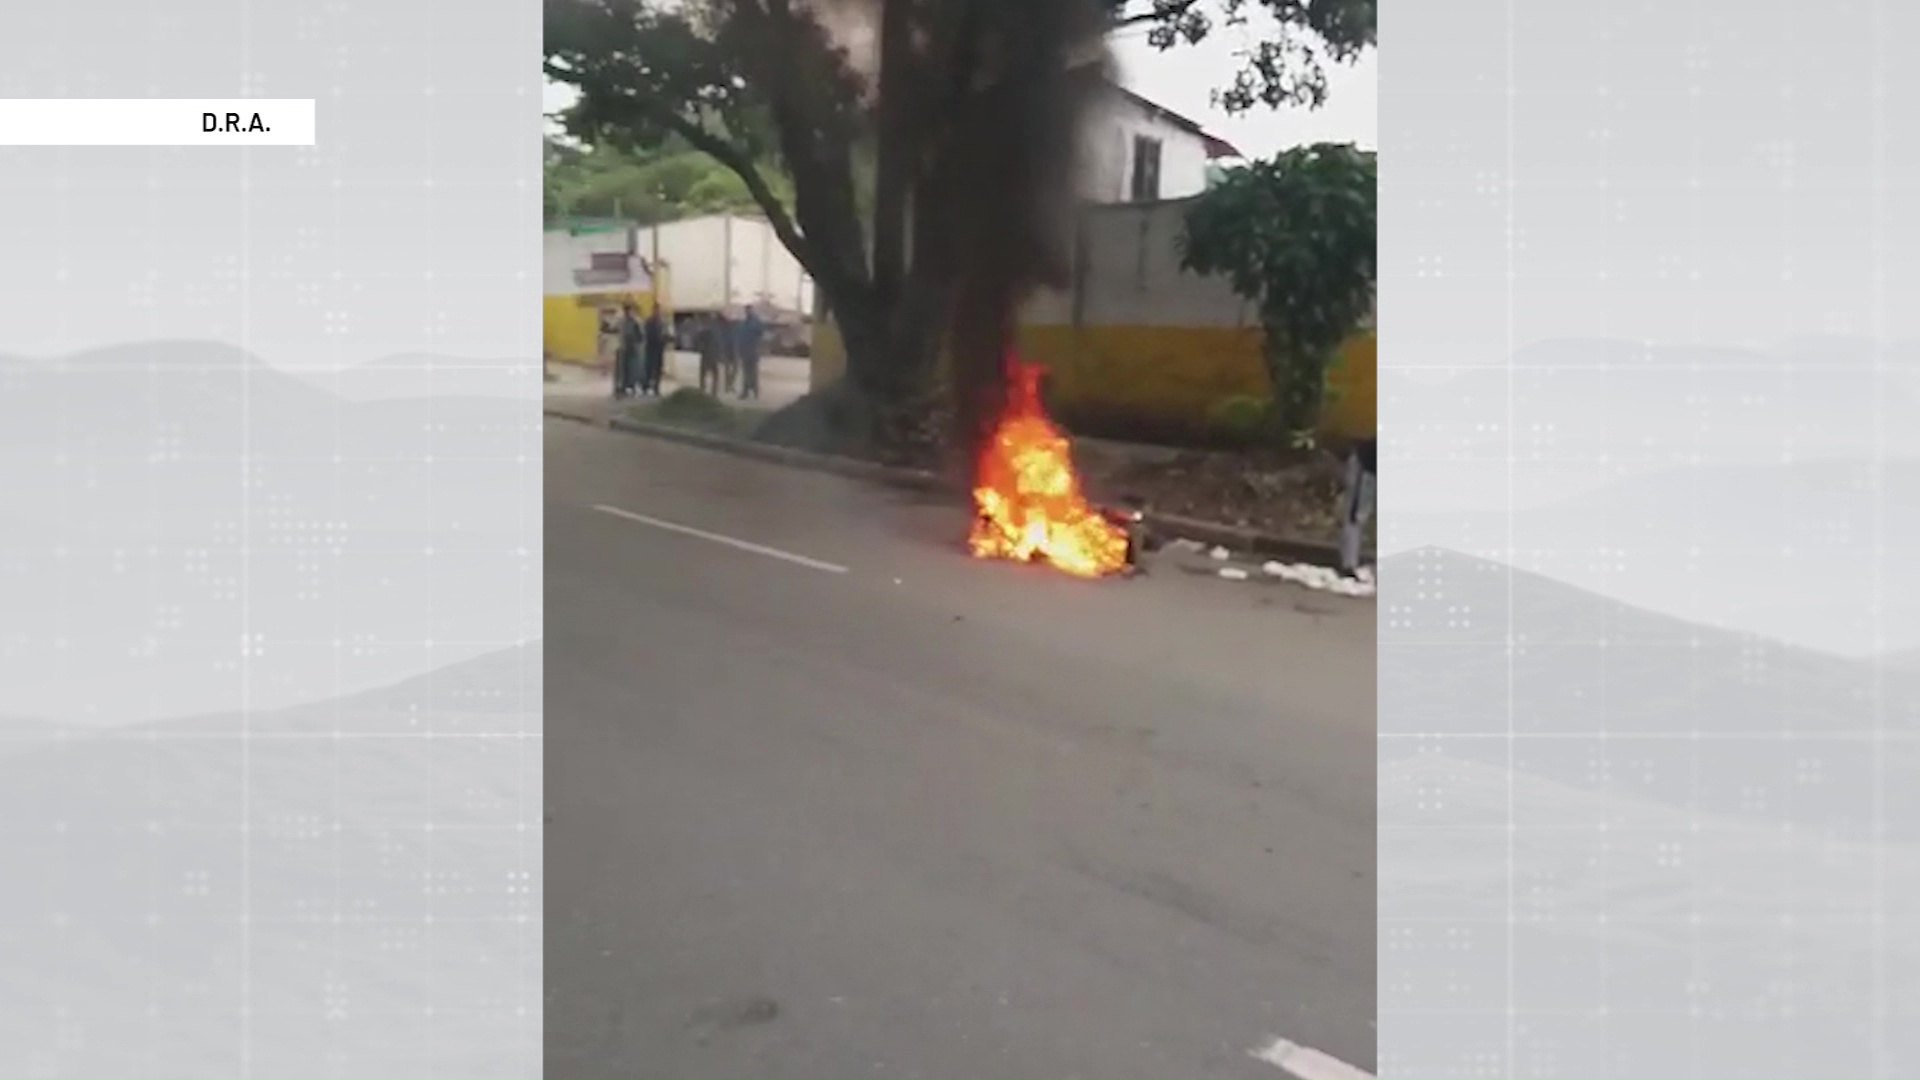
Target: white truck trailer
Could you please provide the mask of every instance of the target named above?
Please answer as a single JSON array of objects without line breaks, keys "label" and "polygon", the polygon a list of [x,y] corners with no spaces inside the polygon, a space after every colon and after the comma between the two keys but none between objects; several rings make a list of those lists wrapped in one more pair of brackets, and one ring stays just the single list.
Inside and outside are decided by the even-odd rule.
[{"label": "white truck trailer", "polygon": [[690,317],[720,313],[736,318],[751,304],[768,327],[769,351],[790,354],[803,353],[808,348],[814,304],[814,283],[764,219],[740,215],[714,215],[637,228],[634,251],[656,265],[665,264],[670,306],[678,329],[686,332]]}]

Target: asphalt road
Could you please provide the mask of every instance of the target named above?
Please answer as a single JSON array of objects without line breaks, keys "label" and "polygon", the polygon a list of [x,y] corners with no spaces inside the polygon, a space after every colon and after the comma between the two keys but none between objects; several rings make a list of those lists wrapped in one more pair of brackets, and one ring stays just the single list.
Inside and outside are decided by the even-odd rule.
[{"label": "asphalt road", "polygon": [[1370,603],[1160,569],[1145,578],[1095,583],[959,555],[963,512],[871,486],[554,420],[546,437],[546,1057],[549,1076],[1281,1076],[1254,1053],[1281,1038],[1328,1056],[1293,1059],[1307,1075],[1374,1068],[1375,960],[1374,612]]}]

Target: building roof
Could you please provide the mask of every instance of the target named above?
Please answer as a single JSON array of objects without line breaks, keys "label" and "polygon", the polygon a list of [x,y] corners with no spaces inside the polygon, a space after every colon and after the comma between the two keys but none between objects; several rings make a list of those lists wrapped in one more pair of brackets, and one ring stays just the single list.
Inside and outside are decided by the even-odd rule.
[{"label": "building roof", "polygon": [[1229,157],[1234,158],[1243,156],[1239,150],[1226,140],[1208,132],[1197,122],[1162,106],[1115,82],[1109,84],[1124,98],[1137,107],[1158,119],[1198,136],[1205,144],[1208,157],[1214,159]]},{"label": "building roof", "polygon": [[1240,158],[1244,156],[1234,145],[1221,138],[1203,132],[1208,158],[1211,160],[1225,158]]}]

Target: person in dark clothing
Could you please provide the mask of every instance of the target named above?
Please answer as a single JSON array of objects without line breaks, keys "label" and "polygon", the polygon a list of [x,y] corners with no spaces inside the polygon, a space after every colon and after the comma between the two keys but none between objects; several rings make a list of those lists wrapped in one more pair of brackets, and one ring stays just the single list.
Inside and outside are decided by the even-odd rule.
[{"label": "person in dark clothing", "polygon": [[760,352],[764,335],[764,325],[754,309],[749,305],[738,327],[737,338],[737,354],[740,373],[739,395],[742,400],[755,399],[760,397],[759,382]]},{"label": "person in dark clothing", "polygon": [[1373,513],[1377,479],[1377,439],[1372,437],[1358,441],[1349,456],[1346,489],[1342,502],[1342,514],[1339,546],[1341,570],[1349,576],[1357,575],[1365,526]]},{"label": "person in dark clothing", "polygon": [[721,367],[724,347],[722,323],[715,317],[709,316],[701,319],[695,334],[696,344],[699,354],[699,389],[704,392],[719,394],[722,380]]},{"label": "person in dark clothing", "polygon": [[718,369],[722,377],[716,384],[714,393],[720,394],[722,382],[726,393],[734,393],[738,379],[738,348],[736,323],[723,311],[714,316],[715,322],[714,327],[717,340],[717,357]]},{"label": "person in dark clothing", "polygon": [[621,398],[633,396],[638,388],[640,362],[644,346],[644,330],[638,318],[636,306],[630,302],[623,306],[619,329],[615,368],[614,397]]},{"label": "person in dark clothing", "polygon": [[650,394],[657,397],[661,395],[668,330],[656,307],[647,318],[644,325],[644,360],[642,369],[640,390],[643,395]]}]

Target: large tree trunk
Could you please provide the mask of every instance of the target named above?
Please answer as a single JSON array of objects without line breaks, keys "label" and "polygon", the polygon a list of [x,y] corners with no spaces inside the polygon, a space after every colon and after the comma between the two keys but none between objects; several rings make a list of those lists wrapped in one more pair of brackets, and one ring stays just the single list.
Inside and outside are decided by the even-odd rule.
[{"label": "large tree trunk", "polygon": [[887,400],[894,392],[894,373],[890,370],[888,342],[888,321],[884,312],[868,302],[834,307],[834,319],[840,335],[845,359],[844,380],[862,395],[877,402]]},{"label": "large tree trunk", "polygon": [[877,301],[884,309],[897,303],[907,270],[908,203],[915,163],[913,72],[912,0],[882,0],[874,198],[872,274]]},{"label": "large tree trunk", "polygon": [[917,349],[932,350],[926,343],[938,341],[937,327],[909,327],[871,305],[855,303],[847,310],[830,312],[840,334],[846,366],[842,379],[770,415],[755,434],[759,440],[810,450],[928,468],[943,466],[944,412],[928,390],[933,380],[910,376],[915,369],[930,372],[933,364],[902,361]]},{"label": "large tree trunk", "polygon": [[942,295],[918,274],[910,273],[902,288],[899,300],[888,308],[858,307],[850,319],[840,324],[847,360],[847,380],[897,424],[913,424],[912,410],[927,411],[936,408],[940,389],[938,364],[945,326],[945,308]]}]

